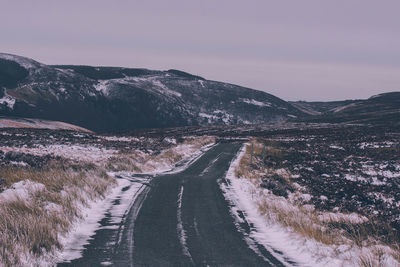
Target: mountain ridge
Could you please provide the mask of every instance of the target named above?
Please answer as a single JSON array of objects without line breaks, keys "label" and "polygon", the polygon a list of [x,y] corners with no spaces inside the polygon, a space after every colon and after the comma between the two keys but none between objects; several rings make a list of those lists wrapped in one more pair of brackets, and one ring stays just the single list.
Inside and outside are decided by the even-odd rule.
[{"label": "mountain ridge", "polygon": [[303,101],[291,102],[290,103],[298,108],[311,115],[300,120],[304,122],[317,122],[340,123],[369,123],[380,124],[393,123],[400,124],[400,92],[396,91],[392,91],[372,96],[367,99],[347,100],[342,101],[320,102],[307,102]]},{"label": "mountain ridge", "polygon": [[326,123],[398,123],[400,115],[400,92],[390,92],[372,96],[366,99],[320,102],[316,101],[292,101],[288,102],[268,93],[228,83],[214,81],[179,70],[151,70],[143,68],[134,68],[78,65],[46,65],[26,57],[0,53],[0,116],[40,119],[65,122],[99,132],[121,132],[144,128],[160,128],[190,126],[257,124],[291,121]]},{"label": "mountain ridge", "polygon": [[281,122],[293,118],[305,116],[306,114],[282,99],[265,92],[222,82],[207,80],[201,77],[178,70],[161,71],[136,68],[78,66],[72,65],[46,65],[28,58],[0,53],[0,75],[7,76],[7,84],[0,85],[0,115],[63,121],[98,132],[117,131],[125,131],[140,128],[153,128],[187,126],[251,124]]}]

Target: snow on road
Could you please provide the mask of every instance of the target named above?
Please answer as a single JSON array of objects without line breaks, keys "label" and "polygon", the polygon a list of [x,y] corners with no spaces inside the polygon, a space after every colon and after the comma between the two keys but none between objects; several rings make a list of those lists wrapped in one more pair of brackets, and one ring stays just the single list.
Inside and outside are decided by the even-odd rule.
[{"label": "snow on road", "polygon": [[[110,192],[104,200],[88,202],[87,206],[81,206],[82,220],[76,221],[72,229],[67,236],[61,238],[64,249],[59,254],[57,257],[59,262],[67,262],[81,257],[84,247],[89,241],[91,236],[95,234],[96,230],[101,229],[100,220],[104,217],[107,212],[111,212],[111,219],[115,226],[118,228],[126,211],[135,198],[142,185],[141,183],[132,183],[128,178],[124,177],[117,180],[118,184]],[[116,200],[120,200],[118,205],[113,204]],[[127,190],[122,190],[125,188],[130,188]]]},{"label": "snow on road", "polygon": [[[262,245],[275,257],[279,259],[283,262],[287,262],[287,258],[282,258],[283,256],[275,251],[280,251],[289,258],[294,260],[297,266],[359,266],[359,257],[364,256],[372,255],[372,248],[342,245],[333,245],[329,246],[321,243],[313,239],[305,237],[282,225],[277,222],[269,220],[259,212],[259,204],[264,196],[262,192],[249,179],[240,178],[236,177],[235,171],[239,164],[240,160],[245,155],[245,147],[244,145],[234,161],[233,160],[225,178],[225,183],[221,182],[220,186],[223,191],[225,196],[231,203],[231,213],[236,219],[239,231],[241,222],[247,221],[252,227],[248,236],[251,240],[248,243],[250,247],[253,240]],[[367,220],[368,219],[355,213],[347,215],[341,214],[324,213],[321,219],[333,221],[344,221],[358,222]],[[292,209],[289,203],[279,198],[271,199],[268,201],[277,201],[277,206],[281,209]],[[385,259],[386,266],[397,266],[397,262],[390,256]],[[383,253],[385,250],[385,246],[379,246]],[[289,261],[288,266],[291,266]]]},{"label": "snow on road", "polygon": [[180,191],[178,197],[178,201],[177,206],[178,204],[177,211],[177,233],[181,243],[182,249],[183,254],[187,256],[191,261],[193,263],[192,257],[187,246],[186,237],[186,233],[183,227],[182,216],[182,200],[184,189],[183,185],[182,187],[181,185]]},{"label": "snow on road", "polygon": [[[148,177],[143,178],[143,174],[136,175],[130,172],[109,172],[108,174],[117,179],[117,184],[107,195],[105,199],[98,201],[88,201],[88,205],[80,207],[83,215],[81,220],[75,222],[73,229],[67,236],[61,238],[64,248],[57,256],[57,262],[69,262],[75,259],[82,257],[84,246],[88,244],[91,238],[98,230],[106,228],[118,229],[120,227],[124,227],[122,222],[134,202],[144,188],[150,181],[150,176],[154,176],[161,173],[177,173],[184,170],[193,162],[214,146],[214,144],[208,144],[194,152],[191,146],[178,146],[177,150],[183,150],[189,152],[186,157],[174,166],[167,166],[164,164],[160,164],[150,173]],[[185,232],[182,225],[177,230],[182,242],[184,251],[190,256],[189,250],[185,250]],[[112,214],[110,218],[111,225],[103,226],[99,223],[108,213]],[[178,213],[178,220],[182,216]],[[180,196],[182,197],[183,192],[183,188]],[[117,245],[115,244],[108,244],[111,246]],[[124,229],[120,229],[120,234]]]},{"label": "snow on road", "polygon": [[[239,225],[244,219],[253,226],[249,235],[248,245],[255,251],[259,250],[251,243],[256,242],[264,246],[266,250],[282,262],[289,266],[294,266],[290,263],[290,259],[296,262],[296,266],[338,266],[335,259],[327,259],[323,261],[315,257],[306,249],[309,245],[318,246],[310,240],[304,240],[298,239],[289,231],[280,225],[268,223],[258,212],[257,200],[254,194],[255,190],[254,185],[244,179],[238,179],[235,174],[235,170],[245,153],[245,146],[243,146],[236,158],[233,160],[225,178],[227,183],[220,183],[220,187],[224,193],[225,198],[232,204],[231,208],[231,212]],[[242,213],[245,218],[240,217]],[[277,253],[280,250],[283,254]]]}]

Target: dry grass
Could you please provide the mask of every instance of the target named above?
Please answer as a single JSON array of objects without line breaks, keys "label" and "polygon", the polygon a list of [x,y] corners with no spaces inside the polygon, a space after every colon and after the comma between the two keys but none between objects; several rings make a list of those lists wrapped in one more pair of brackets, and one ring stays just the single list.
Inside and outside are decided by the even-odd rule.
[{"label": "dry grass", "polygon": [[[161,164],[172,165],[183,159],[186,154],[195,152],[205,145],[216,142],[214,137],[201,137],[197,138],[188,138],[182,143],[158,154],[153,155],[136,150],[128,150],[120,151],[117,156],[111,158],[106,162],[86,163],[69,161],[66,165],[55,162],[42,169],[37,169],[26,167],[0,167],[0,177],[6,181],[6,189],[12,188],[16,183],[23,182],[24,186],[33,185],[36,189],[28,188],[29,193],[25,193],[20,196],[13,195],[16,190],[6,191],[8,197],[4,198],[5,194],[0,194],[0,266],[23,266],[28,261],[38,260],[61,248],[59,237],[69,231],[72,223],[80,217],[80,207],[87,204],[87,200],[95,200],[104,196],[108,188],[115,183],[115,179],[107,175],[105,170],[142,172],[154,169]],[[28,262],[34,266],[40,263]]]},{"label": "dry grass", "polygon": [[[245,148],[245,153],[241,159],[239,163],[239,165],[237,169],[236,167],[235,173],[236,177],[246,177],[246,178],[251,180],[256,179],[259,177],[258,173],[254,171],[254,167],[250,166],[250,161],[251,145],[247,145]],[[259,143],[252,141],[253,147],[253,155],[256,154],[260,154],[262,153],[263,145]],[[259,163],[257,157],[253,157],[253,162],[255,166]]]},{"label": "dry grass", "polygon": [[396,264],[392,262],[390,265],[387,260],[387,255],[389,254],[398,262],[400,262],[399,259],[399,250],[398,250],[394,252],[389,251],[383,247],[379,246],[377,246],[377,247],[373,249],[372,253],[367,253],[359,258],[359,263],[358,261],[359,266],[364,267],[375,267],[400,266],[400,264]]},{"label": "dry grass", "polygon": [[58,235],[68,231],[73,221],[79,216],[80,212],[78,206],[86,204],[87,199],[92,200],[103,196],[109,186],[115,182],[113,178],[106,175],[104,171],[91,169],[78,171],[75,167],[54,165],[42,170],[20,167],[0,167],[0,175],[9,186],[20,181],[28,181],[43,185],[40,190],[30,192],[28,196],[18,196],[8,199],[0,199],[0,258],[6,266],[16,266],[23,265],[20,261],[22,255],[29,259],[31,255],[39,257],[46,252],[50,252],[61,247]]},{"label": "dry grass", "polygon": [[260,213],[270,221],[277,222],[286,227],[290,227],[294,231],[306,237],[311,238],[323,244],[330,245],[338,243],[339,237],[342,238],[333,228],[322,225],[320,220],[318,218],[318,213],[309,207],[292,206],[280,197],[269,196],[263,195],[258,202],[258,208]]},{"label": "dry grass", "polygon": [[105,165],[106,169],[113,171],[122,171],[141,172],[140,163],[144,162],[146,155],[146,154],[140,152],[140,151],[133,150],[131,151],[124,151],[123,153],[119,153],[119,155],[114,157],[111,157]]},{"label": "dry grass", "polygon": [[215,143],[216,142],[216,138],[213,136],[202,136],[198,137],[188,137],[184,139],[184,144],[193,145],[199,148],[209,144],[211,143]]},{"label": "dry grass", "polygon": [[[399,245],[391,240],[384,241],[377,238],[380,225],[379,226],[371,219],[367,222],[357,223],[353,223],[346,221],[333,222],[329,220],[322,220],[320,216],[321,212],[317,211],[310,205],[305,205],[299,196],[291,199],[287,199],[265,192],[261,186],[261,177],[266,175],[270,176],[277,173],[289,183],[293,183],[289,171],[272,169],[263,166],[261,158],[264,144],[253,138],[253,166],[250,166],[250,157],[251,145],[247,145],[245,149],[245,153],[241,159],[238,166],[235,171],[236,177],[240,178],[247,179],[254,185],[251,192],[254,200],[256,200],[260,214],[264,216],[267,221],[277,223],[304,237],[332,247],[337,247],[343,245],[349,248],[355,247],[360,250],[367,248],[367,253],[362,253],[359,259],[359,266],[387,266],[387,260],[388,254],[400,263],[400,252]],[[276,142],[274,148],[268,146],[272,144],[268,144],[264,155],[270,155],[276,157],[284,157],[284,151],[282,151]],[[295,192],[295,195],[301,196],[301,192]]]},{"label": "dry grass", "polygon": [[158,154],[147,154],[140,151],[134,150],[131,151],[127,150],[121,152],[115,157],[110,158],[108,162],[105,166],[108,169],[116,171],[129,171],[138,173],[148,171],[153,171],[156,167],[160,165],[171,166],[175,164],[184,158],[187,154],[188,150],[181,150],[180,147],[186,147],[193,152],[198,150],[202,147],[208,144],[215,143],[215,137],[206,137],[186,138],[183,143],[165,150]]},{"label": "dry grass", "polygon": [[[245,154],[241,159],[239,163],[239,167],[235,171],[236,177],[244,177],[251,180],[260,178],[259,177],[260,172],[265,172],[265,168],[260,168],[260,166],[263,166],[262,161],[264,157],[272,156],[276,157],[283,158],[284,154],[283,150],[279,148],[269,146],[273,143],[274,145],[275,143],[271,141],[269,142],[261,142],[256,139],[252,139],[250,144],[246,145],[245,150]],[[251,144],[253,145],[253,149],[252,166],[250,166],[250,162]],[[264,151],[264,145],[266,146]]]}]

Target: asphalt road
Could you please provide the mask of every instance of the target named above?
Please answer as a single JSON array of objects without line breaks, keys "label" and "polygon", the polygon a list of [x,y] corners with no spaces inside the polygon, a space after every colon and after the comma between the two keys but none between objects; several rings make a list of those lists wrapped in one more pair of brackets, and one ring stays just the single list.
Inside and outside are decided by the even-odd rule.
[{"label": "asphalt road", "polygon": [[[251,224],[240,225],[240,232],[230,211],[230,204],[224,197],[219,185],[223,181],[231,162],[240,148],[242,144],[228,143],[223,143],[212,148],[182,172],[155,177],[136,199],[124,221],[124,226],[120,233],[100,232],[91,240],[91,244],[87,246],[82,258],[67,264],[59,265],[90,266],[98,266],[102,262],[107,262],[115,266],[285,266],[262,246],[255,241],[249,246],[248,233],[251,229]],[[109,239],[116,238],[118,235],[118,242],[111,248],[103,244]],[[282,254],[278,251],[274,251],[274,255]]]}]

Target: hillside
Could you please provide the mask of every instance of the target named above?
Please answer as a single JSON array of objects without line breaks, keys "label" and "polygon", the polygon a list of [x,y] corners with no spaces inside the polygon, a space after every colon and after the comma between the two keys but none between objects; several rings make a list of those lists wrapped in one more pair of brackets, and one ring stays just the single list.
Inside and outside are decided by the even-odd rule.
[{"label": "hillside", "polygon": [[284,121],[288,119],[304,116],[304,113],[287,102],[267,93],[231,84],[209,80],[177,70],[159,71],[141,69],[110,67],[70,66],[62,65],[54,66],[46,65],[24,57],[0,53],[0,115],[62,121],[100,132],[115,131],[123,131],[141,128],[175,127],[180,126],[254,124]]},{"label": "hillside", "polygon": [[353,100],[330,102],[294,102],[293,104],[298,107],[306,113],[315,115],[299,120],[303,121],[314,122],[320,122],[339,123],[343,122],[352,123],[376,123],[380,124],[393,123],[400,123],[400,92],[390,92],[376,95],[364,100]]},{"label": "hillside", "polygon": [[290,103],[297,108],[310,115],[321,115],[321,114],[329,112],[335,109],[355,102],[357,100],[346,100],[342,101],[338,101],[318,102],[296,101],[291,101]]}]

